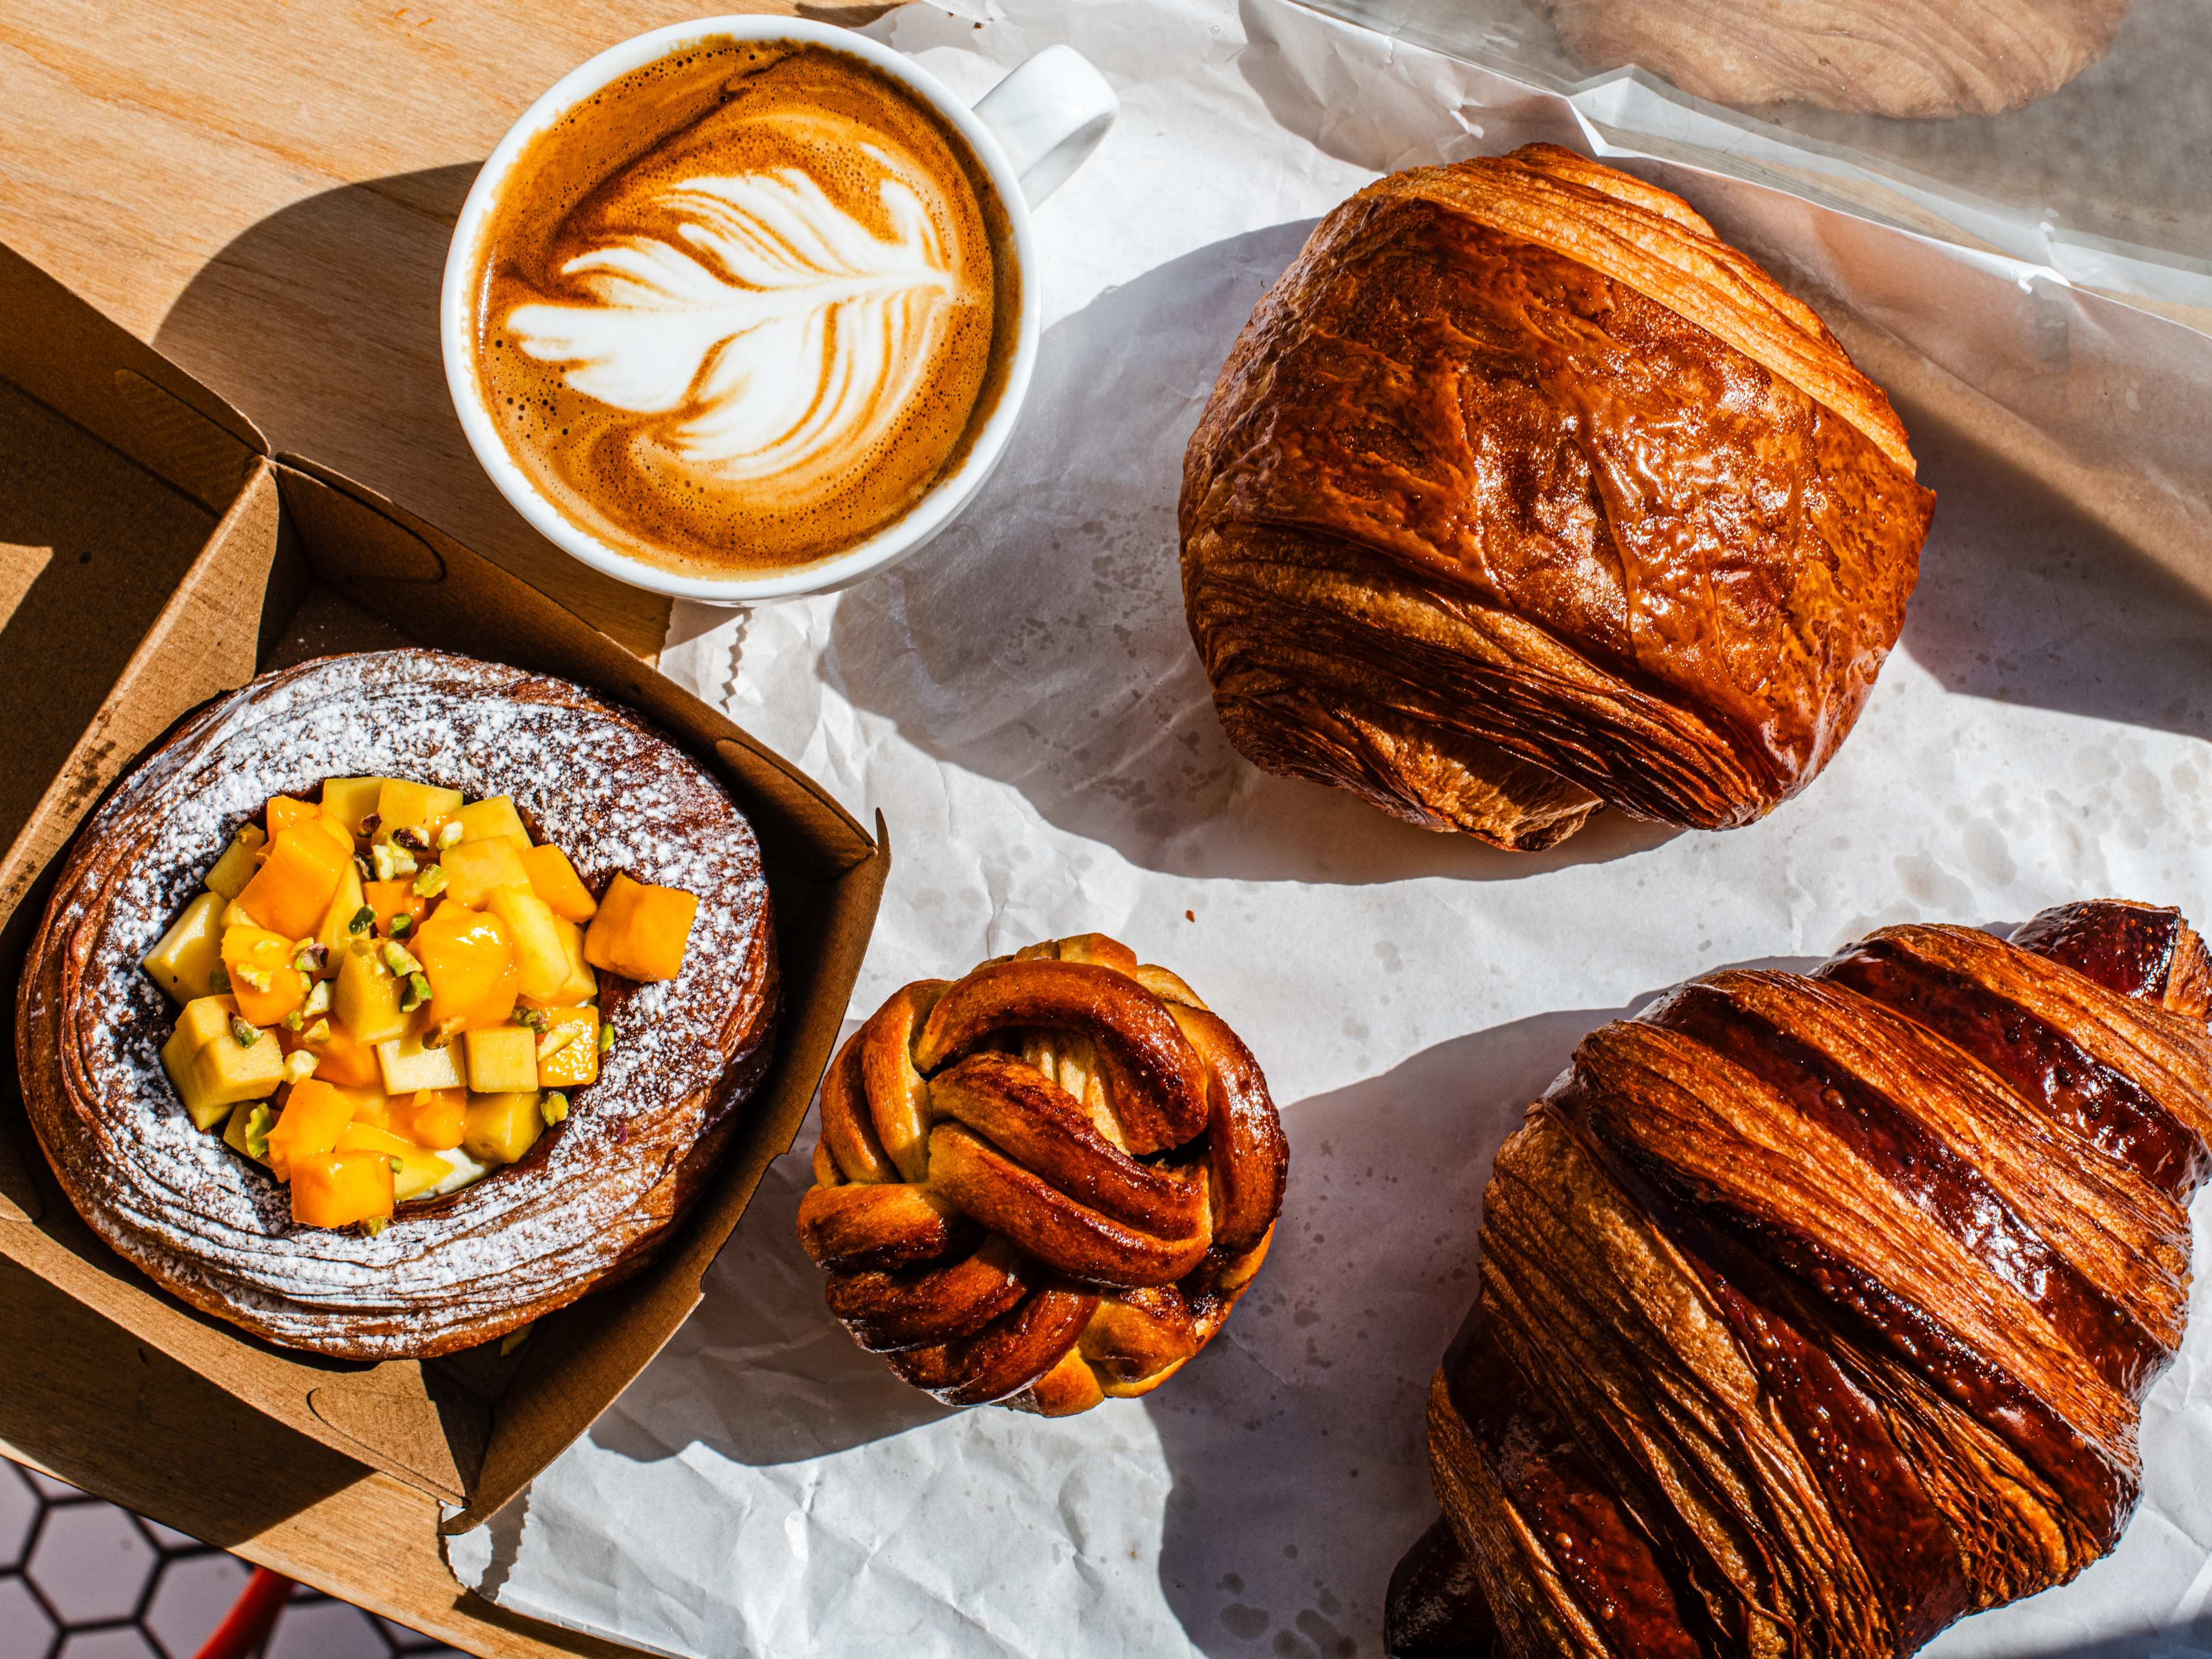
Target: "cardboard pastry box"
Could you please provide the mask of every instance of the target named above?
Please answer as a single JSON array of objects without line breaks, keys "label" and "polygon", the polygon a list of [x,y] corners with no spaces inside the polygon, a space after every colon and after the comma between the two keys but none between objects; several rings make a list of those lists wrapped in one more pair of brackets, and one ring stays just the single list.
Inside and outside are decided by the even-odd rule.
[{"label": "cardboard pastry box", "polygon": [[246,417],[18,256],[0,247],[0,956],[9,1022],[23,952],[70,838],[106,789],[185,713],[277,663],[410,641],[572,677],[642,712],[722,777],[757,827],[774,896],[787,1000],[776,1059],[704,1197],[652,1268],[544,1320],[507,1354],[495,1343],[441,1360],[348,1364],[261,1343],[171,1298],[96,1241],[61,1194],[25,1121],[7,1032],[7,1085],[0,1091],[0,1318],[9,1354],[0,1371],[0,1440],[16,1455],[166,1522],[483,1654],[611,1653],[606,1644],[515,1619],[461,1591],[443,1568],[436,1532],[472,1526],[518,1492],[641,1370],[699,1301],[701,1276],[731,1233],[769,1162],[791,1146],[840,1026],[888,872],[888,850],[806,778],[570,612],[409,514],[309,459],[276,455]]}]

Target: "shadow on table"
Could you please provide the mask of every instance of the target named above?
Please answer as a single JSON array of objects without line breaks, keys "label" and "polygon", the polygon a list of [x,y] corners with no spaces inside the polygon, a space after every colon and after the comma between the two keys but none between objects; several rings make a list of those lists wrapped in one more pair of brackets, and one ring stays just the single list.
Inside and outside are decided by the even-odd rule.
[{"label": "shadow on table", "polygon": [[[1193,1644],[1208,1653],[1335,1656],[1376,1650],[1385,1589],[1396,1559],[1436,1516],[1422,1430],[1429,1379],[1476,1293],[1481,1200],[1497,1151],[1591,1030],[1655,1000],[1656,989],[1621,1007],[1545,1013],[1439,1043],[1382,1074],[1297,1103],[1284,1113],[1294,1147],[1291,1182],[1269,1261],[1212,1347],[1146,1402],[1172,1474],[1158,1567],[1163,1594]],[[1792,957],[1735,964],[1802,971],[1812,961]]]},{"label": "shadow on table", "polygon": [[1182,876],[1357,884],[1429,875],[1498,878],[1644,853],[1677,832],[1607,815],[1553,854],[1514,855],[1401,824],[1340,791],[1262,775],[1231,748],[1184,622],[1175,513],[1183,451],[1221,363],[1256,301],[1304,243],[1310,221],[1276,226],[1210,245],[1108,291],[1048,330],[1023,423],[992,482],[961,519],[914,561],[843,595],[833,622],[831,665],[854,703],[890,718],[909,740],[942,761],[1012,784],[1048,822],[1115,848],[1139,866]]},{"label": "shadow on table", "polygon": [[2202,1659],[2203,1655],[2212,1654],[2212,1615],[2197,1617],[2182,1625],[2147,1630],[2085,1644],[2023,1655],[2021,1659]]},{"label": "shadow on table", "polygon": [[439,321],[441,277],[452,229],[480,164],[472,161],[381,178],[311,195],[247,228],[206,263],[175,301],[154,337],[155,346],[259,422],[273,447],[331,466],[419,513],[477,552],[520,570],[573,608],[580,605],[634,648],[658,643],[666,605],[559,557],[498,492],[475,458],[454,413],[444,374]]},{"label": "shadow on table", "polygon": [[1900,643],[1903,650],[1953,692],[2200,737],[2212,737],[2212,557],[2208,557],[2204,586],[2193,585],[2130,543],[2087,520],[2034,474],[1932,419],[1921,418],[1911,427],[1922,481],[1939,494],[1934,524]]}]

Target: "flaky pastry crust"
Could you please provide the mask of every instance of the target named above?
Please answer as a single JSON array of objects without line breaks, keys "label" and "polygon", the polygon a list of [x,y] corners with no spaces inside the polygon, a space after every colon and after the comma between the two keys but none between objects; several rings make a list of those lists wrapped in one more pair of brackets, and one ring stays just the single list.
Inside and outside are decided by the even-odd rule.
[{"label": "flaky pastry crust", "polygon": [[1257,309],[1227,362],[1187,453],[1180,515],[1186,612],[1229,737],[1266,769],[1342,786],[1407,821],[1526,850],[1571,836],[1603,803],[1645,818],[1716,830],[1753,821],[1810,781],[1850,731],[1900,629],[1932,509],[1893,410],[1815,316],[1674,196],[1562,149],[1534,144],[1509,155],[1392,174],[1329,215]]},{"label": "flaky pastry crust", "polygon": [[1638,1016],[1596,1030],[1499,1154],[1485,1197],[1479,1303],[1431,1384],[1427,1440],[1443,1519],[1401,1565],[1391,1590],[1389,1650],[1401,1659],[1474,1651],[1505,1659],[1804,1652],[1869,1659],[1910,1654],[1957,1618],[2066,1582],[2113,1547],[2139,1495],[2142,1401],[2179,1350],[2189,1308],[2190,1202],[2212,1166],[2212,1048],[2203,945],[2174,910],[2105,900],[2047,912],[2006,940],[1962,927],[1885,927],[1808,975],[1724,969],[1680,986]]},{"label": "flaky pastry crust", "polygon": [[[427,1357],[496,1338],[646,1264],[697,1194],[770,1057],[780,992],[770,906],[753,830],[718,781],[636,716],[572,682],[441,653],[407,649],[319,659],[270,673],[201,708],[137,763],[78,834],[30,948],[18,996],[17,1059],[31,1122],[69,1199],[103,1241],[186,1303],[275,1342],[345,1359]],[[404,1205],[377,1237],[294,1225],[285,1188],[189,1119],[159,1059],[176,1012],[139,965],[242,822],[279,793],[311,799],[328,776],[390,775],[462,789],[472,798],[510,794],[532,832],[560,845],[595,892],[618,871],[696,893],[701,901],[680,978],[653,985],[605,979],[600,1009],[623,1037],[563,1122],[547,1130],[521,1160],[444,1198]]]}]

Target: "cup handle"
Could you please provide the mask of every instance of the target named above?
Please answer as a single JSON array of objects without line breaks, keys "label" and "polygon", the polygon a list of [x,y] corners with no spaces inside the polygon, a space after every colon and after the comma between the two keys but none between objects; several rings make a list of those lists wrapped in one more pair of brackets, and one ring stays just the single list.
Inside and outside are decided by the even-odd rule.
[{"label": "cup handle", "polygon": [[1118,114],[1118,99],[1100,71],[1070,46],[1056,44],[1036,53],[1005,76],[974,107],[974,112],[992,131],[1006,151],[1028,204],[1037,206],[1066,181],[1098,147]]}]

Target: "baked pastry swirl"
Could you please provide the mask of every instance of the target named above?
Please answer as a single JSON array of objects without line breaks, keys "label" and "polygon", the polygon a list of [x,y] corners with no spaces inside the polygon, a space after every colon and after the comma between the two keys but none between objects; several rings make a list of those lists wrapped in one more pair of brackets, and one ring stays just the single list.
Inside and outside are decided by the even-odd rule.
[{"label": "baked pastry swirl", "polygon": [[1817,318],[1675,197],[1558,147],[1532,144],[1510,155],[1392,174],[1328,215],[1257,309],[1229,357],[1187,452],[1180,514],[1187,617],[1231,742],[1262,769],[1342,786],[1407,821],[1515,848],[1542,848],[1574,832],[1601,803],[1645,818],[1715,830],[1754,820],[1812,780],[1850,731],[1899,630],[1932,509],[1895,414]]},{"label": "baked pastry swirl", "polygon": [[2190,1273],[2189,1200],[2206,1176],[2212,1115],[2211,975],[2201,940],[2175,911],[2105,900],[2046,912],[2006,941],[1960,927],[1883,928],[1808,975],[1728,969],[1686,983],[1639,1016],[1597,1030],[1499,1154],[1485,1200],[1480,1301],[1431,1385],[1427,1437],[1443,1519],[1402,1563],[1391,1589],[1391,1651],[1509,1656],[1912,1652],[1957,1618],[2067,1581],[2113,1546],[2138,1497],[2141,1402],[2181,1342]]},{"label": "baked pastry swirl", "polygon": [[[431,1356],[501,1335],[645,1264],[696,1194],[770,1056],[779,992],[769,899],[752,830],[719,782],[639,719],[578,684],[429,650],[408,649],[320,659],[270,673],[197,711],[128,775],[78,835],[30,949],[18,997],[17,1056],[30,1120],[67,1195],[98,1236],[171,1292],[271,1341],[349,1359]],[[374,782],[374,774],[410,779],[417,795],[457,791],[521,819],[525,832],[564,849],[583,885],[602,898],[620,877],[698,896],[678,976],[648,983],[653,966],[600,976],[592,1030],[620,1030],[564,1115],[540,1131],[535,1106],[509,1163],[457,1191],[402,1204],[373,1234],[296,1223],[294,1203],[238,1133],[219,1138],[225,1077],[179,1065],[186,1097],[172,1083],[161,1052],[179,1018],[153,975],[179,966],[155,947],[241,824],[276,796],[301,814],[326,781]],[[404,936],[447,994],[428,922]],[[285,1043],[313,1088],[335,1097],[312,1073],[313,1029]],[[225,957],[264,1000],[281,962],[258,971]],[[423,856],[426,872],[462,868],[457,846]],[[272,1046],[272,1034],[239,1020],[236,1042]],[[437,915],[471,915],[449,890]],[[266,923],[273,903],[245,891]],[[523,1057],[536,1034],[514,1024]],[[563,1065],[597,1048],[568,1045]]]},{"label": "baked pastry swirl", "polygon": [[1125,945],[1095,933],[1041,944],[981,964],[957,981],[921,981],[899,990],[843,1047],[823,1081],[814,1186],[802,1199],[798,1224],[804,1247],[829,1273],[828,1304],[865,1349],[885,1354],[896,1374],[948,1405],[1004,1404],[1047,1415],[1066,1415],[1157,1387],[1212,1339],[1264,1259],[1284,1191],[1288,1150],[1260,1067],[1238,1038],[1172,972],[1139,963]]}]

